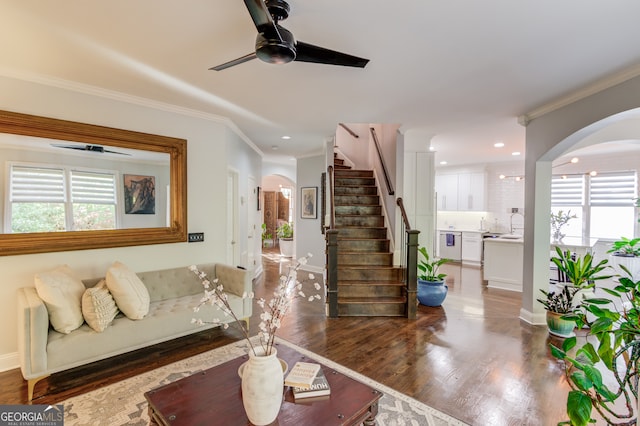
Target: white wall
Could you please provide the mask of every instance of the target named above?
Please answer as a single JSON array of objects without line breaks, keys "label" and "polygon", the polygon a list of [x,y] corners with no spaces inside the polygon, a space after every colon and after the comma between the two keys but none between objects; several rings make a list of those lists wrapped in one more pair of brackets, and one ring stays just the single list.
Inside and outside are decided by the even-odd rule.
[{"label": "white wall", "polygon": [[[296,203],[296,216],[294,222],[294,237],[296,249],[296,258],[304,256],[311,252],[312,257],[309,261],[306,269],[319,273],[323,272],[325,263],[325,239],[321,229],[321,174],[326,171],[325,160],[325,154],[321,155],[303,158],[297,160],[297,176],[296,180],[297,188],[297,192],[294,198]],[[317,217],[314,219],[304,219],[300,217],[301,187],[317,187]]]},{"label": "white wall", "polygon": [[[397,172],[401,174],[398,197],[402,197],[405,208],[411,227],[420,231],[419,238],[419,245],[426,247],[430,253],[435,253],[435,178],[434,153],[428,151],[429,139],[423,134],[412,132],[407,132],[397,139],[403,148],[403,168]],[[397,244],[396,251],[401,249]],[[398,214],[397,224],[400,219]],[[398,234],[397,239],[402,238]]]},{"label": "white wall", "polygon": [[[199,262],[218,261],[225,258],[224,240],[226,219],[226,210],[221,200],[225,200],[227,164],[226,140],[229,136],[224,122],[197,118],[169,111],[170,107],[156,109],[151,107],[8,78],[0,77],[0,109],[70,120],[187,139],[188,232],[205,232],[205,241],[200,243],[181,243],[94,250],[89,250],[0,257],[0,323],[2,327],[0,338],[0,370],[17,366],[16,292],[19,287],[33,286],[33,277],[36,272],[51,269],[61,264],[68,264],[83,278],[103,276],[109,265],[116,260],[122,261],[136,271],[141,271],[184,266]],[[246,167],[257,167],[253,160]]]}]

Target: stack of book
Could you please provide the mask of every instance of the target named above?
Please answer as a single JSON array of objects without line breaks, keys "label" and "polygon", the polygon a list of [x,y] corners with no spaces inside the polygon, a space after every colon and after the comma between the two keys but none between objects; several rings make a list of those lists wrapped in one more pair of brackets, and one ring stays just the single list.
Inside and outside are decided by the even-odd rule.
[{"label": "stack of book", "polygon": [[330,395],[330,386],[319,364],[303,362],[297,362],[287,376],[284,383],[292,388],[292,392],[295,400],[300,400],[300,399],[321,397]]}]

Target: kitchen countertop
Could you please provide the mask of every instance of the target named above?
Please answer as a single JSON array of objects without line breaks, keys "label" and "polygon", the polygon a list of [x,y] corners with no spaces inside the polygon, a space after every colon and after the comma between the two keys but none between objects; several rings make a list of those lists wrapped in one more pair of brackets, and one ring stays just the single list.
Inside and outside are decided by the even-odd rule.
[{"label": "kitchen countertop", "polygon": [[484,240],[486,241],[484,242],[490,242],[511,243],[523,243],[524,240],[522,235],[512,234],[502,234],[497,237]]},{"label": "kitchen countertop", "polygon": [[458,232],[479,233],[492,233],[488,230],[469,229],[459,228],[449,229],[447,228],[440,228],[436,230],[439,232]]}]

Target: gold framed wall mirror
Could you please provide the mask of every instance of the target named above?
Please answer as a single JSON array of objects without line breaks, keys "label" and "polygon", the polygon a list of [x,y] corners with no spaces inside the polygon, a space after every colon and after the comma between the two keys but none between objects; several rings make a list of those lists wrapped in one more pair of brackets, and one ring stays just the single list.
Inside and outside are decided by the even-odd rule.
[{"label": "gold framed wall mirror", "polygon": [[[50,252],[182,242],[187,242],[187,181],[186,177],[187,143],[185,139],[149,134],[113,128],[5,111],[0,111],[0,161],[3,175],[0,179],[0,256]],[[12,176],[9,170],[17,164],[40,164],[44,162],[55,164],[77,163],[112,170],[117,179],[116,187],[125,191],[133,176],[153,177],[154,209],[136,211],[129,205],[125,211],[123,194],[118,196],[118,219],[114,229],[84,230],[65,230],[53,232],[15,231],[10,222],[12,203],[8,194],[15,189],[8,184]]]}]

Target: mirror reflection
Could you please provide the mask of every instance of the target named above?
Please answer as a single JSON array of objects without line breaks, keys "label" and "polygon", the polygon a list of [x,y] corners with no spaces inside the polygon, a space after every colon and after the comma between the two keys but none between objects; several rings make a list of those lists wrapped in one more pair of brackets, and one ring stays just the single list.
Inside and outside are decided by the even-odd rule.
[{"label": "mirror reflection", "polygon": [[0,178],[0,212],[3,216],[2,233],[24,233],[164,227],[169,226],[168,201],[170,178],[170,158],[168,153],[147,151],[103,145],[89,144],[10,134],[0,133],[0,164],[5,164],[5,172]]},{"label": "mirror reflection", "polygon": [[186,140],[170,137],[5,111],[0,111],[0,195],[0,256],[35,253],[184,242],[187,238]]}]

